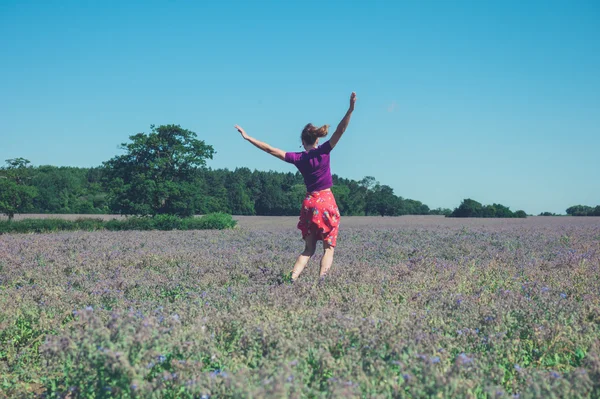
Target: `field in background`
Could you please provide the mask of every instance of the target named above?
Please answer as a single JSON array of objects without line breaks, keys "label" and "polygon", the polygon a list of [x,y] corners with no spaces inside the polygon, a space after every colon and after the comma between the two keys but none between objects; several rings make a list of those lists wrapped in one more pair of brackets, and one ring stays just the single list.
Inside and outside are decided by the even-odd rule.
[{"label": "field in background", "polygon": [[73,232],[0,236],[0,397],[24,397],[42,394],[75,397],[396,397],[419,398],[436,397],[600,397],[600,218],[532,217],[525,219],[450,219],[435,216],[373,217],[343,217],[332,273],[324,282],[317,281],[320,250],[298,282],[290,284],[286,278],[302,245],[293,217],[238,217],[239,229],[218,231]]}]

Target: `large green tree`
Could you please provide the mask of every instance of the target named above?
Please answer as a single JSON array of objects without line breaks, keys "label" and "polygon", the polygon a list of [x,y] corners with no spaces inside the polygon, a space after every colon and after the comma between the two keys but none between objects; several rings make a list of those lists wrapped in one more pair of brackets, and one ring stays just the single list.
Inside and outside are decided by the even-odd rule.
[{"label": "large green tree", "polygon": [[33,187],[27,184],[31,177],[31,171],[30,162],[24,158],[6,159],[6,166],[0,168],[0,213],[7,215],[10,221],[13,219],[15,214],[26,212],[32,209],[33,200],[37,194],[37,190]]},{"label": "large green tree", "polygon": [[194,198],[198,193],[196,181],[197,169],[205,167],[207,159],[212,159],[214,152],[213,147],[198,139],[196,133],[172,124],[157,126],[151,125],[151,133],[139,133],[129,137],[131,142],[122,144],[120,148],[125,151],[124,155],[119,155],[103,163],[105,170],[104,180],[108,189],[110,202],[112,211],[124,214],[148,215],[163,214],[172,214],[182,216],[188,216],[195,213],[198,202]]}]

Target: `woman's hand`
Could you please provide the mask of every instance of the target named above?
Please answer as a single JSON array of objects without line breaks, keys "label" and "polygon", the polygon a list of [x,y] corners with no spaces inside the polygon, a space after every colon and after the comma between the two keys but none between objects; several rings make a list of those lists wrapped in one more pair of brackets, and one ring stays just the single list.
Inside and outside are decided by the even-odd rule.
[{"label": "woman's hand", "polygon": [[349,108],[352,112],[354,109],[354,108],[356,100],[356,93],[354,92],[352,92],[350,99],[350,104]]},{"label": "woman's hand", "polygon": [[238,125],[233,126],[237,129],[245,140],[248,140],[249,137],[242,127]]}]

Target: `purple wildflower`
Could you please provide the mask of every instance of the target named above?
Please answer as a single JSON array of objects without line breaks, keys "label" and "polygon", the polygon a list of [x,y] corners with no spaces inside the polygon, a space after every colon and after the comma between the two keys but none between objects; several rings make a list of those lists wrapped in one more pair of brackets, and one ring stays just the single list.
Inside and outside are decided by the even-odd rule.
[{"label": "purple wildflower", "polygon": [[473,358],[468,357],[464,352],[457,356],[457,360],[462,364],[470,364],[473,362]]}]

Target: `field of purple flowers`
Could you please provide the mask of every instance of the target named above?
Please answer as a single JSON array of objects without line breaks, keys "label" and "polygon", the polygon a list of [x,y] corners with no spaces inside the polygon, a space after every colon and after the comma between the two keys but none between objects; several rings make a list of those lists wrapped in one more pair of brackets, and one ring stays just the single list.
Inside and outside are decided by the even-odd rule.
[{"label": "field of purple flowers", "polygon": [[337,397],[588,398],[600,398],[600,218],[530,218],[523,220],[461,220],[430,217],[372,218],[343,218],[332,272],[325,281],[318,282],[319,253],[296,283],[288,283],[289,272],[302,245],[294,218],[244,217],[236,229],[220,231],[73,232],[0,236],[0,397],[131,398]]}]

